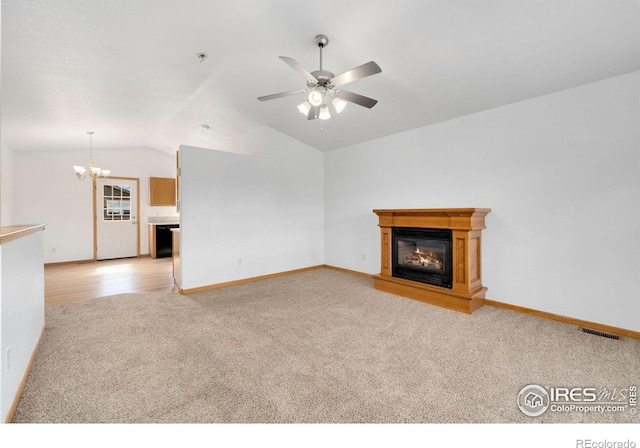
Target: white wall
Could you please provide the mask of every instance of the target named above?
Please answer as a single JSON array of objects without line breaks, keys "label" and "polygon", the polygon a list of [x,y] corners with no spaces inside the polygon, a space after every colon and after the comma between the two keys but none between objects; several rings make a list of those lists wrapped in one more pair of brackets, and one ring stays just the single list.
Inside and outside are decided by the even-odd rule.
[{"label": "white wall", "polygon": [[[4,422],[15,397],[31,356],[35,348],[44,325],[44,295],[43,240],[43,231],[38,231],[22,238],[0,245],[0,345],[2,365],[0,373],[0,421]],[[10,363],[7,359],[7,349],[10,349]]]},{"label": "white wall", "polygon": [[0,143],[0,226],[6,226],[15,224],[13,217],[13,153],[10,148],[3,143]]},{"label": "white wall", "polygon": [[323,154],[318,151],[269,128],[263,128],[263,142],[258,143],[260,155],[237,154],[189,147],[181,147],[182,186],[181,191],[181,227],[182,289],[188,289],[323,264],[324,258],[323,207]]},{"label": "white wall", "polygon": [[487,297],[502,302],[628,329],[640,332],[640,233],[637,228],[640,217],[640,111],[640,72],[618,77],[327,153],[325,159],[325,264],[371,273],[379,272],[379,231],[374,208],[488,207],[493,210],[486,218],[487,229],[483,231],[483,284],[489,288]]},{"label": "white wall", "polygon": [[[46,223],[44,246],[46,263],[93,259],[93,226],[92,217],[93,205],[91,180],[78,181],[73,171],[72,165],[88,166],[88,152],[80,151],[13,151],[14,179],[14,218],[17,223]],[[134,177],[140,178],[140,200],[141,204],[140,247],[141,254],[148,254],[148,231],[147,220],[149,216],[175,214],[175,207],[149,207],[148,177],[175,177],[176,156],[145,148],[127,149],[94,150],[95,165],[112,170],[111,176]],[[16,173],[30,173],[23,176]]]}]

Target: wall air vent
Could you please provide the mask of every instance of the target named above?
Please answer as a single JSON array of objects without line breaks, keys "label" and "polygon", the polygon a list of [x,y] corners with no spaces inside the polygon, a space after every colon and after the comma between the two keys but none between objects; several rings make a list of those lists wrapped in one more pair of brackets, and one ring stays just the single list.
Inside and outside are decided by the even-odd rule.
[{"label": "wall air vent", "polygon": [[587,328],[581,328],[581,331],[585,333],[596,335],[602,337],[617,340],[621,339],[619,337],[619,336],[612,334],[606,333],[601,331],[589,329]]}]

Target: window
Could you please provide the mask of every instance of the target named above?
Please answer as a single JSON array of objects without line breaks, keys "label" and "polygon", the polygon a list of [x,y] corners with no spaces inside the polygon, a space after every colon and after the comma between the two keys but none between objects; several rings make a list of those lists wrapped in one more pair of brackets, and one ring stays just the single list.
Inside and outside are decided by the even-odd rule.
[{"label": "window", "polygon": [[127,185],[103,185],[103,221],[126,221],[131,220],[130,208],[131,204],[130,198],[131,192],[131,186]]}]

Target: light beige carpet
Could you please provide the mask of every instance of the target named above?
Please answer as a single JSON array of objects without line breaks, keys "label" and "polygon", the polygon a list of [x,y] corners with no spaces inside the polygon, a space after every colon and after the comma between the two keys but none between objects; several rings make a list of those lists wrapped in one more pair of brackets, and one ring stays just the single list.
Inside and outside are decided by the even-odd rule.
[{"label": "light beige carpet", "polygon": [[174,294],[125,294],[46,308],[46,331],[13,422],[348,422],[422,422],[427,423],[508,422],[640,422],[631,412],[612,413],[548,412],[537,418],[527,417],[517,408],[516,399],[521,387],[533,383],[547,387],[593,387],[619,391],[640,384],[640,341],[631,339],[611,340],[581,332],[577,327],[487,306],[470,316],[374,290],[372,280],[332,270],[322,269],[185,296]]}]

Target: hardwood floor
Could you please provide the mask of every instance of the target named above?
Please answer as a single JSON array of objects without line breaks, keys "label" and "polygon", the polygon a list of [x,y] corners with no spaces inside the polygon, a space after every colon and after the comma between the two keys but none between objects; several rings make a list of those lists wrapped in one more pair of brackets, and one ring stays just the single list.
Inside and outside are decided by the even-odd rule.
[{"label": "hardwood floor", "polygon": [[92,298],[124,293],[143,292],[177,292],[173,282],[172,267],[172,258],[164,258],[154,259],[147,257],[137,258],[101,261],[91,263],[51,266],[45,266],[45,305],[51,305],[63,303],[81,301]]}]

